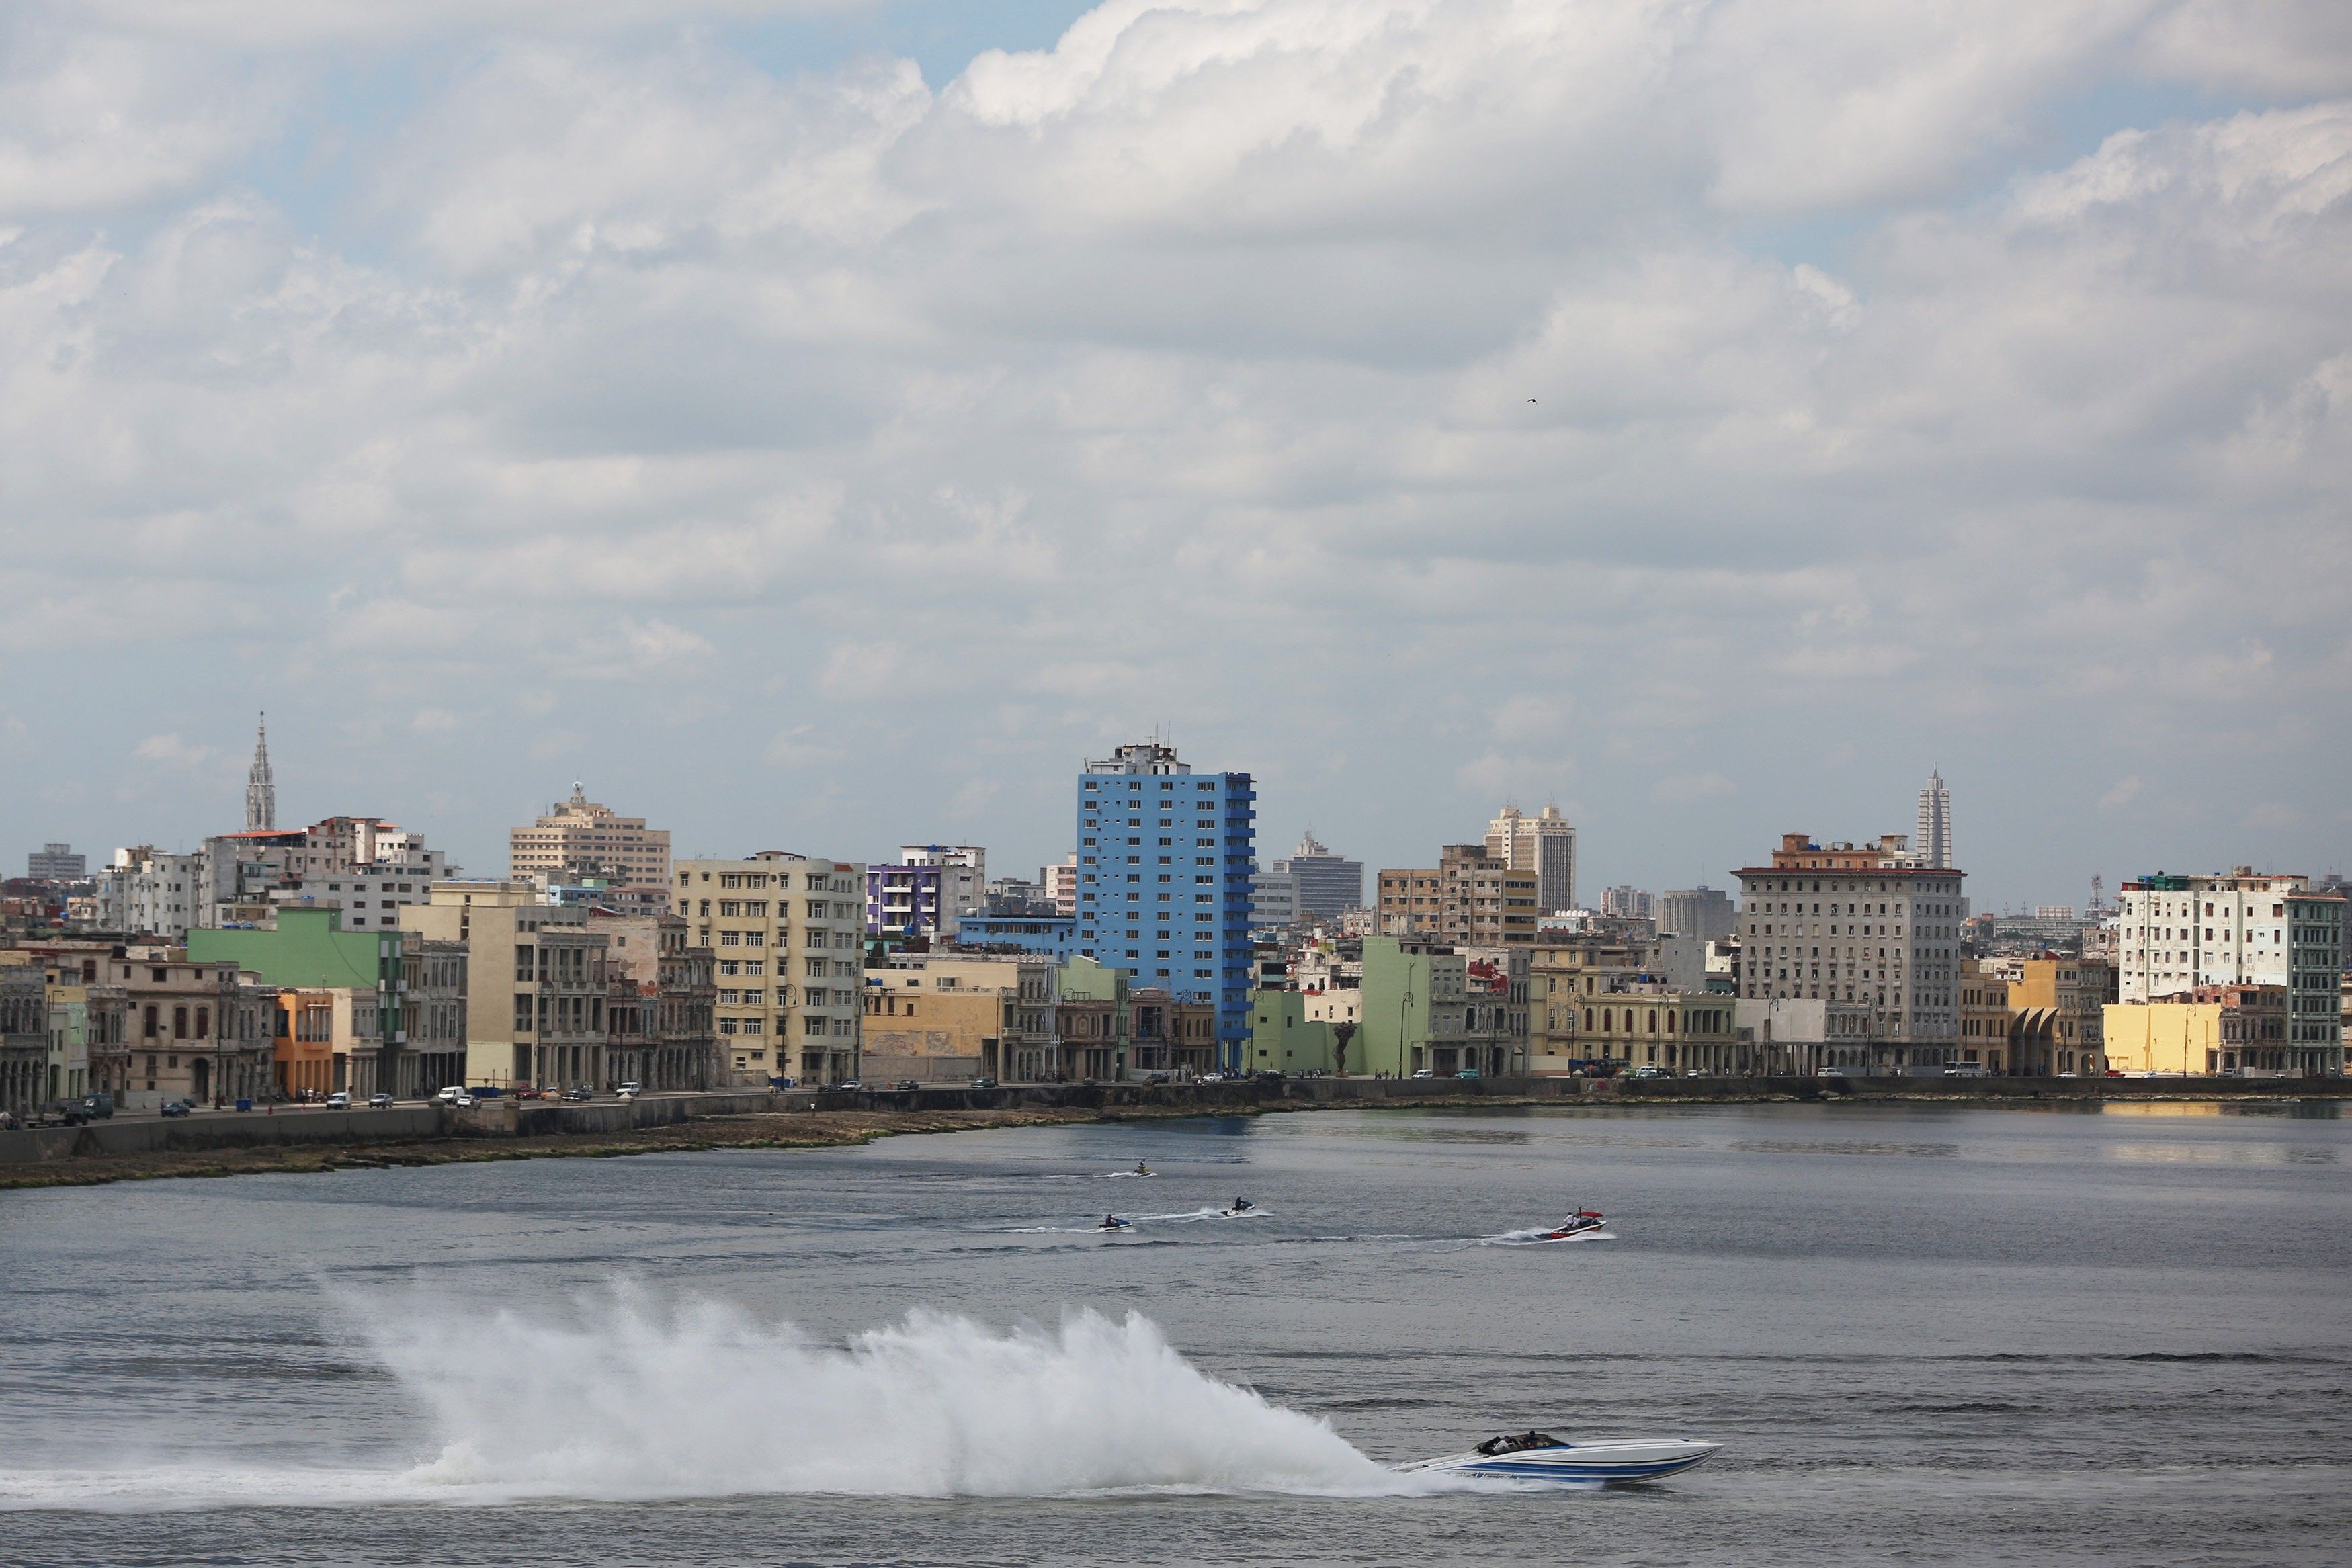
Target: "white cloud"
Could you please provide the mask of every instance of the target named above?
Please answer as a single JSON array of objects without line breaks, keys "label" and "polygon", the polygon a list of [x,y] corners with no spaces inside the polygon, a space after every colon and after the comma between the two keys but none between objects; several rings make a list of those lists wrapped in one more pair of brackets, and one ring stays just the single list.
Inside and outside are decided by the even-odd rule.
[{"label": "white cloud", "polygon": [[[1862,789],[1881,758],[1936,754],[1954,735],[2069,737],[2050,796],[2089,802],[2150,745],[2193,735],[2252,748],[2295,779],[2339,775],[2352,668],[2340,632],[2352,468],[2352,104],[2263,99],[2202,119],[2120,120],[2079,157],[2040,151],[2084,81],[2146,71],[2205,10],[2137,0],[1913,6],[1507,0],[1113,0],[1048,51],[986,56],[934,92],[903,62],[782,75],[630,5],[416,13],[398,25],[468,41],[401,53],[358,8],[331,5],[265,40],[254,8],[115,9],[101,27],[48,10],[0,119],[0,495],[13,596],[0,641],[37,688],[92,679],[60,650],[179,661],[319,693],[369,683],[427,735],[449,715],[529,709],[478,761],[515,774],[651,725],[697,735],[706,801],[738,798],[771,768],[875,781],[803,802],[826,831],[887,843],[947,802],[1055,846],[1072,759],[1170,718],[1199,760],[1255,768],[1288,813],[1372,859],[1469,833],[1503,796],[1544,800],[1573,779],[1594,841],[1672,842],[1684,877],[1696,821],[1744,857],[1800,800],[1745,796],[1763,779]],[[257,176],[309,144],[286,116],[354,38],[414,68],[420,90],[302,178]],[[2006,824],[2023,876],[2116,823],[2085,809]],[[159,698],[103,719],[108,747],[207,731]],[[677,800],[677,770],[646,759],[641,788]],[[2246,67],[2257,92],[2331,90]],[[1755,214],[1824,225],[1757,242]],[[1002,791],[970,798],[975,754]]]},{"label": "white cloud", "polygon": [[2099,799],[2098,805],[2103,810],[2119,809],[2132,802],[2141,792],[2143,786],[2139,775],[2130,775],[2120,779]]}]

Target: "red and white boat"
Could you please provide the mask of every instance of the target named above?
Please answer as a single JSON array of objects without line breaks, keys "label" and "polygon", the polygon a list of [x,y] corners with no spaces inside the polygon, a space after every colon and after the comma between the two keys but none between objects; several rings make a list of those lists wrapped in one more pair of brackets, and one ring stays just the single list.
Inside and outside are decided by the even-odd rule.
[{"label": "red and white boat", "polygon": [[1529,1239],[1540,1241],[1565,1241],[1596,1239],[1614,1239],[1614,1234],[1607,1230],[1605,1217],[1598,1211],[1579,1210],[1571,1214],[1556,1228],[1547,1232],[1538,1233]]}]

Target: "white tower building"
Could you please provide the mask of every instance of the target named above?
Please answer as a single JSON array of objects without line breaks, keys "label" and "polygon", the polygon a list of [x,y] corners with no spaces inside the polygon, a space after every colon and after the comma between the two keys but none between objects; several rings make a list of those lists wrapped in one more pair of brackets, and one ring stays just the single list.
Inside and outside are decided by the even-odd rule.
[{"label": "white tower building", "polygon": [[1932,770],[1929,783],[1919,792],[1915,852],[1921,866],[1930,869],[1951,869],[1954,865],[1949,793],[1938,771]]}]

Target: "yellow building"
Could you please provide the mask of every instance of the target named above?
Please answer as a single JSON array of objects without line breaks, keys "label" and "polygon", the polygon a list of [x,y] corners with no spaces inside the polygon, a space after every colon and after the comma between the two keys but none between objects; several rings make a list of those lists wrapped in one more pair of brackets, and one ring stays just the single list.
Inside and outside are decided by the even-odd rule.
[{"label": "yellow building", "polygon": [[2097,960],[2052,956],[2025,959],[2008,987],[2008,1005],[2014,1016],[2010,1030],[2011,1072],[2022,1076],[2098,1075],[2107,1070],[2104,1049],[2104,1017],[2111,969]]},{"label": "yellow building", "polygon": [[866,891],[864,864],[771,850],[742,859],[679,861],[670,883],[674,911],[690,924],[692,946],[713,948],[716,959],[716,1021],[720,1055],[737,1083],[756,1084],[788,1077],[807,1084],[833,1084],[859,1075],[864,1005],[862,963]]},{"label": "yellow building", "polygon": [[2108,1067],[2132,1076],[2291,1076],[2325,1071],[2325,1065],[2305,1061],[2287,1041],[2286,990],[2281,986],[2231,986],[2198,988],[2176,1000],[2106,1006],[2103,1022]]}]

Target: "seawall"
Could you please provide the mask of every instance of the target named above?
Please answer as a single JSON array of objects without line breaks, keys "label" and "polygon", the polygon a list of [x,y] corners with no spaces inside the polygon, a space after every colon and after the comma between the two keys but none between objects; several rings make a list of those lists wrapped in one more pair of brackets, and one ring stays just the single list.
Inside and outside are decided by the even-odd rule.
[{"label": "seawall", "polygon": [[1105,1083],[929,1088],[913,1091],[753,1091],[574,1103],[491,1100],[468,1109],[420,1104],[377,1110],[212,1113],[177,1119],[124,1118],[78,1127],[0,1131],[0,1167],[121,1156],[314,1146],[361,1147],[461,1140],[598,1138],[715,1118],[842,1113],[917,1115],[947,1112],[1181,1115],[1389,1105],[1576,1104],[1596,1107],[1772,1102],[1908,1102],[1999,1104],[2352,1099],[2352,1080],[1801,1078],[1604,1080],[1543,1078],[1467,1080],[1318,1078],[1183,1084]]}]

